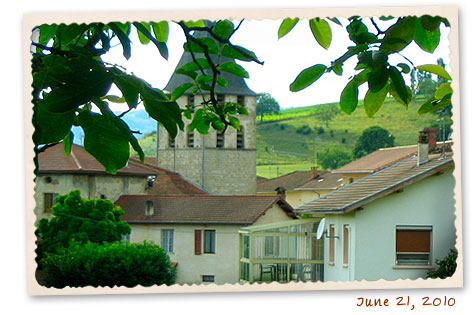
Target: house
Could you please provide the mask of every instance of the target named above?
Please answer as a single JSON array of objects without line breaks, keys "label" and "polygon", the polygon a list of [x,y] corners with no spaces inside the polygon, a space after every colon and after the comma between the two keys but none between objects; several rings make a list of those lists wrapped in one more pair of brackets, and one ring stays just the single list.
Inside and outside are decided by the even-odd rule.
[{"label": "house", "polygon": [[387,167],[383,168],[317,199],[300,206],[295,211],[300,214],[305,214],[325,218],[325,232],[322,238],[324,242],[324,281],[334,281],[373,280],[384,279],[388,280],[425,278],[427,270],[435,267],[435,259],[443,259],[455,245],[456,234],[455,225],[455,207],[454,194],[455,180],[453,174],[454,164],[451,152],[429,154],[428,133],[421,132],[416,155],[411,155]]},{"label": "house", "polygon": [[118,170],[116,175],[108,174],[100,163],[81,146],[73,144],[70,155],[64,155],[64,145],[60,143],[46,149],[38,155],[38,175],[35,181],[35,196],[36,206],[34,210],[38,220],[51,217],[51,208],[57,195],[66,194],[73,190],[80,190],[82,197],[87,199],[100,198],[107,198],[115,202],[123,194],[146,194],[150,193],[157,194],[163,193],[170,194],[208,194],[207,192],[187,181],[177,173],[165,170],[150,164],[140,162],[138,158],[130,158],[127,166]]},{"label": "house", "polygon": [[[240,127],[239,131],[232,127],[228,127],[224,132],[210,128],[208,134],[204,135],[195,130],[188,132],[188,127],[192,120],[183,117],[185,125],[184,131],[179,131],[175,138],[171,138],[166,130],[161,125],[157,125],[157,165],[163,168],[180,173],[188,180],[203,188],[212,194],[229,195],[256,195],[256,93],[249,88],[243,78],[228,72],[223,72],[219,75],[227,81],[227,87],[216,85],[217,100],[221,105],[229,102],[238,103],[246,108],[248,115],[233,115],[239,119]],[[176,100],[179,106],[183,109],[190,107],[194,113],[195,108],[202,108],[203,97],[191,93],[191,88]],[[176,87],[194,81],[186,75],[174,72],[163,90],[170,94]],[[177,65],[176,70],[188,63],[193,62],[193,56],[188,52],[184,52]],[[206,37],[210,40],[215,40],[206,32],[200,32],[194,34],[197,38]],[[231,58],[220,56],[220,62],[235,62]],[[195,52],[195,58],[204,58],[204,54]],[[205,21],[207,26],[212,26],[211,21]],[[215,54],[210,58],[216,58]]]},{"label": "house", "polygon": [[121,217],[131,225],[130,242],[152,241],[164,248],[170,258],[177,266],[177,277],[176,282],[180,284],[189,284],[211,282],[218,284],[237,283],[239,279],[239,228],[292,220],[296,218],[290,205],[277,196],[253,196],[183,195],[123,195],[116,202],[126,213]]},{"label": "house", "polygon": [[275,195],[280,193],[286,200],[290,204],[295,208],[307,202],[317,198],[336,189],[341,186],[341,174],[334,174],[330,171],[318,171],[313,167],[310,171],[295,171],[275,178],[257,181],[257,195]]}]

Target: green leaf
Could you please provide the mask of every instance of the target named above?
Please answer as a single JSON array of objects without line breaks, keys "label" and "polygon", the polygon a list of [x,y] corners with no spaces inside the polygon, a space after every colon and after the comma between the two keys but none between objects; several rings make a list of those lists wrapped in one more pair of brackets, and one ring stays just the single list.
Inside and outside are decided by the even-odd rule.
[{"label": "green leaf", "polygon": [[122,132],[106,117],[102,115],[86,111],[82,111],[78,116],[77,122],[83,129],[85,134],[84,141],[84,148],[93,156],[105,167],[106,171],[115,175],[117,170],[126,166],[130,154],[129,143],[129,134]]},{"label": "green leaf", "polygon": [[200,66],[204,69],[211,69],[211,67],[208,62],[206,58],[198,58],[196,59],[196,63],[193,61],[192,61],[184,65],[177,70],[178,73],[178,70],[185,72],[191,72],[195,71],[200,70]]},{"label": "green leaf", "polygon": [[388,92],[388,85],[386,84],[387,85],[380,90],[376,92],[372,92],[371,90],[368,90],[365,96],[364,101],[364,108],[366,113],[369,118],[373,117],[375,113],[379,111],[384,102],[385,99]]},{"label": "green leaf", "polygon": [[83,23],[83,24],[79,25],[75,23],[71,24],[67,24],[69,25],[61,24],[58,27],[58,29],[56,35],[56,40],[60,39],[61,47],[62,48],[64,48],[68,46],[68,45],[79,37],[83,35],[86,30],[90,28],[90,26]]},{"label": "green leaf", "polygon": [[181,117],[181,111],[179,105],[174,101],[169,101],[164,98],[159,92],[151,88],[146,88],[141,92],[141,96],[143,100],[145,109],[149,115],[163,126],[168,132],[173,139],[178,131],[178,127],[183,130],[184,124]]},{"label": "green leaf", "polygon": [[[40,36],[39,34],[38,44],[45,46],[55,35],[59,26],[56,24],[49,25],[44,24],[39,27]],[[36,51],[41,51],[42,49],[38,47]]]},{"label": "green leaf", "polygon": [[408,108],[408,104],[412,101],[412,91],[410,87],[406,86],[405,87],[408,95],[408,99],[406,104],[400,97],[395,88],[393,83],[391,82],[389,86],[389,92],[393,97],[394,99],[405,107]]},{"label": "green leaf", "polygon": [[166,43],[168,41],[169,31],[169,26],[167,21],[163,21],[156,23],[152,23],[152,29],[156,39],[160,42]]},{"label": "green leaf", "polygon": [[71,152],[73,140],[74,138],[74,133],[70,131],[67,135],[63,140],[64,148],[64,152],[66,156],[69,156]]},{"label": "green leaf", "polygon": [[239,119],[233,116],[230,116],[229,118],[229,122],[235,129],[239,131],[240,129],[240,123]]},{"label": "green leaf", "polygon": [[405,82],[401,74],[398,69],[392,66],[389,69],[389,74],[393,86],[400,99],[402,100],[404,104],[409,104],[409,96],[408,92],[406,88]]},{"label": "green leaf", "polygon": [[175,88],[172,92],[171,97],[171,101],[175,101],[187,91],[185,90],[187,90],[193,86],[194,86],[194,83],[188,82],[189,83],[185,83]]},{"label": "green leaf", "polygon": [[354,19],[346,28],[349,36],[352,41],[357,44],[357,48],[360,45],[365,44],[369,44],[374,42],[378,40],[378,38],[373,34],[369,32],[365,24],[359,19]]},{"label": "green leaf", "polygon": [[438,46],[440,41],[440,31],[437,27],[435,30],[431,31],[425,29],[422,24],[421,19],[416,19],[416,26],[414,39],[418,46],[423,50],[432,54]]},{"label": "green leaf", "polygon": [[218,70],[221,70],[226,72],[231,73],[244,78],[249,78],[249,74],[243,67],[239,65],[234,62],[226,62],[218,66]]},{"label": "green leaf", "polygon": [[[217,54],[218,52],[218,48],[217,43],[214,39],[207,37],[203,37],[199,38],[195,39],[207,47],[209,53],[212,54]],[[193,53],[202,53],[205,51],[204,50],[200,45],[196,43],[192,40],[188,41],[190,42],[185,42],[183,46],[186,52],[190,52],[190,46]]]},{"label": "green leaf", "polygon": [[387,30],[385,31],[385,35],[380,46],[380,50],[389,53],[397,52],[403,49],[414,39],[415,31],[415,23],[417,18],[413,16],[407,16],[396,23]]},{"label": "green leaf", "polygon": [[[243,47],[235,45],[233,47],[226,44],[222,47],[221,55],[227,57],[244,61],[249,61],[256,60],[258,59],[254,52],[251,51]],[[252,57],[253,59],[249,58]]]},{"label": "green leaf", "polygon": [[439,29],[440,23],[444,20],[439,16],[422,15],[420,19],[421,25],[424,29],[430,32],[434,32],[435,30]]},{"label": "green leaf", "polygon": [[421,105],[421,106],[418,111],[419,114],[424,114],[436,111],[446,107],[452,105],[451,98],[452,94],[447,94],[441,99],[432,100],[428,101]]},{"label": "green leaf", "polygon": [[353,79],[354,80],[349,81],[345,88],[343,90],[340,97],[340,102],[339,104],[342,111],[348,114],[350,114],[355,111],[356,108],[358,103],[358,83]]},{"label": "green leaf", "polygon": [[133,108],[137,106],[138,102],[139,91],[141,90],[143,83],[142,81],[134,76],[121,72],[114,72],[114,82],[121,92],[123,96],[129,107],[129,108]]},{"label": "green leaf", "polygon": [[403,63],[398,63],[397,66],[400,67],[402,72],[407,74],[408,73],[410,72],[410,68],[407,64]]},{"label": "green leaf", "polygon": [[422,71],[423,71],[435,74],[442,78],[449,80],[452,80],[451,76],[447,73],[447,72],[442,66],[438,65],[426,64],[428,65],[424,65],[418,66],[416,68]]},{"label": "green leaf", "polygon": [[204,134],[208,134],[208,132],[211,122],[211,120],[207,118],[208,117],[203,114],[205,114],[204,110],[200,108],[196,111],[195,112],[193,119],[189,126],[189,131],[194,131],[192,130],[197,129],[199,133]]},{"label": "green leaf", "polygon": [[390,74],[389,74],[388,70],[384,67],[376,67],[378,68],[373,68],[368,74],[368,83],[369,89],[373,92],[371,93],[375,93],[381,90],[387,83]]},{"label": "green leaf", "polygon": [[342,26],[341,22],[337,19],[339,18],[333,17],[335,18],[328,18],[329,20],[336,24],[340,26]]},{"label": "green leaf", "polygon": [[278,30],[278,39],[282,38],[284,36],[290,32],[299,21],[299,18],[293,18],[295,19],[289,18],[285,18],[282,22]]},{"label": "green leaf", "polygon": [[128,60],[131,56],[131,43],[129,38],[116,23],[109,23],[108,25],[111,30],[116,34],[123,48],[123,56]]},{"label": "green leaf", "polygon": [[203,20],[199,20],[195,21],[183,21],[186,27],[190,28],[197,27],[204,27],[206,26]]},{"label": "green leaf", "polygon": [[[143,44],[147,44],[148,40],[152,41],[159,51],[161,55],[164,59],[168,60],[168,49],[166,45],[166,43],[158,41],[158,40],[154,38],[152,34],[150,32],[150,26],[149,24],[144,22],[140,23],[138,22],[134,22],[133,24],[137,29],[137,31],[139,35],[140,40]],[[147,40],[143,39],[146,38]]]},{"label": "green leaf", "polygon": [[222,87],[227,87],[228,85],[228,81],[223,77],[217,77],[217,80],[216,80],[219,86],[220,85]]},{"label": "green leaf", "polygon": [[293,93],[301,90],[309,86],[318,80],[323,74],[327,68],[325,65],[319,64],[310,67],[303,70],[290,85],[290,89]]},{"label": "green leaf", "polygon": [[446,83],[441,84],[437,89],[434,94],[434,97],[437,99],[441,99],[447,95],[449,94],[453,94],[453,89],[451,88],[451,84],[450,82],[446,82]]},{"label": "green leaf", "polygon": [[44,107],[40,105],[34,105],[34,112],[32,122],[34,127],[33,140],[36,145],[54,143],[61,141],[67,136],[71,129],[75,118],[75,110],[71,110],[57,113],[49,111]]},{"label": "green leaf", "polygon": [[314,37],[320,45],[322,47],[326,49],[328,49],[331,43],[332,38],[332,34],[331,29],[329,25],[325,20],[318,18],[314,18],[309,21],[310,27],[311,30]]},{"label": "green leaf", "polygon": [[231,21],[227,20],[221,20],[214,25],[213,30],[216,36],[224,40],[227,40],[229,36],[230,36],[234,29],[234,25]]}]

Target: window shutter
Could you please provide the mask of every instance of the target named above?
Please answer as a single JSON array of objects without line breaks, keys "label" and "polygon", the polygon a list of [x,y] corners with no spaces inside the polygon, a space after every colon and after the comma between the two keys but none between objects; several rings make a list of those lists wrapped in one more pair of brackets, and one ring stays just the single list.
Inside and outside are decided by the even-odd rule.
[{"label": "window shutter", "polygon": [[423,231],[419,230],[397,230],[396,241],[396,252],[409,252],[430,253],[430,248],[431,248],[430,244],[431,232],[430,230]]},{"label": "window shutter", "polygon": [[201,237],[202,233],[201,230],[195,230],[195,255],[201,255]]}]

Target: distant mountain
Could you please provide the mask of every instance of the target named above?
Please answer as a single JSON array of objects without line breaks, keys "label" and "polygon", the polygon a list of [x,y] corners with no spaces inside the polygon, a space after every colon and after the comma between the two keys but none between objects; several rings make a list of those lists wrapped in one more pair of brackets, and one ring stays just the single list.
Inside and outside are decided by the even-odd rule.
[{"label": "distant mountain", "polygon": [[[146,109],[139,109],[130,112],[124,115],[123,119],[128,125],[131,130],[138,131],[142,134],[136,134],[136,137],[139,138],[145,134],[156,130],[157,126],[157,122],[151,118],[145,110]],[[83,140],[84,134],[82,128],[78,127],[73,127],[74,139],[74,143],[79,144],[83,144]],[[116,115],[120,114],[120,112],[115,112]]]}]

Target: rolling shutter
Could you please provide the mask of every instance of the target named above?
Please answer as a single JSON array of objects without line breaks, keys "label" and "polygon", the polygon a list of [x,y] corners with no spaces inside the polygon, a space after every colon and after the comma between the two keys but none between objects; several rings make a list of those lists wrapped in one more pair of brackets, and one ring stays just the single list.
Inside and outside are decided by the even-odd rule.
[{"label": "rolling shutter", "polygon": [[195,230],[194,233],[195,231],[194,239],[195,255],[201,255],[202,252],[201,251],[202,245],[201,247],[202,241],[201,242],[202,231],[200,230]]}]

